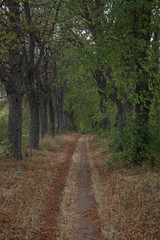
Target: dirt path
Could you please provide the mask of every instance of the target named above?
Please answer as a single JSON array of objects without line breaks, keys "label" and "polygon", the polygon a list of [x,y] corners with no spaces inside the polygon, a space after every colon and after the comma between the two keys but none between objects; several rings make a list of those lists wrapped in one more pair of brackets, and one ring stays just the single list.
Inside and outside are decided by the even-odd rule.
[{"label": "dirt path", "polygon": [[32,239],[35,240],[35,239],[40,240],[54,240],[57,238],[58,226],[58,217],[60,209],[60,205],[62,197],[62,196],[65,186],[67,175],[71,164],[72,156],[75,150],[77,142],[79,138],[78,135],[75,140],[70,146],[66,154],[66,158],[62,164],[58,167],[56,177],[54,178],[49,191],[46,198],[45,203],[45,210],[42,215],[40,220],[40,224],[35,234],[34,233]]},{"label": "dirt path", "polygon": [[63,196],[63,200],[61,204],[61,215],[59,220],[60,226],[60,234],[58,239],[62,240],[103,240],[104,238],[101,232],[101,226],[100,221],[98,215],[96,202],[91,193],[91,175],[88,162],[87,156],[86,145],[87,137],[83,135],[80,139],[77,145],[76,150],[74,154],[72,159],[72,163],[69,174],[67,180],[66,187]]}]

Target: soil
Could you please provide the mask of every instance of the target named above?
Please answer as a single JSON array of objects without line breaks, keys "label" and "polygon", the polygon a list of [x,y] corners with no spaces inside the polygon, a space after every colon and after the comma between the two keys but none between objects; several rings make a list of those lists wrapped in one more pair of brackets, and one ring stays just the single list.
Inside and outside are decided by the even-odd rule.
[{"label": "soil", "polygon": [[97,207],[96,201],[90,193],[91,191],[91,175],[88,162],[87,163],[86,141],[86,137],[83,137],[79,140],[81,140],[80,157],[79,171],[77,177],[78,188],[77,189],[77,210],[78,216],[77,214],[76,220],[78,223],[79,227],[74,239],[89,240],[100,240],[104,239],[102,234],[100,230],[101,228],[100,220],[98,216]]},{"label": "soil", "polygon": [[87,154],[87,145],[86,147],[87,140],[87,136],[82,136],[79,140],[76,147],[75,152],[72,158],[72,163],[68,175],[61,205],[60,221],[59,226],[60,224],[59,231],[59,236],[56,240],[103,240],[104,238],[101,232],[101,223],[98,215],[97,206],[96,202],[92,193],[92,189],[91,174],[89,164],[89,160]]},{"label": "soil", "polygon": [[50,189],[47,195],[45,203],[46,207],[44,212],[40,220],[40,224],[36,233],[34,234],[33,235],[32,240],[54,240],[57,238],[58,228],[58,218],[62,196],[63,191],[65,186],[66,179],[69,168],[71,164],[72,156],[75,150],[76,145],[79,138],[78,135],[76,139],[71,145],[67,153],[67,155],[64,163],[62,163],[57,171],[58,173],[52,184]]},{"label": "soil", "polygon": [[[91,194],[91,175],[87,155],[86,146],[87,136],[82,136],[79,140],[77,139],[72,145],[69,150],[67,154],[65,164],[61,165],[58,171],[57,176],[48,194],[46,201],[46,208],[41,219],[41,223],[36,234],[32,239],[43,240],[63,240],[103,240],[104,238],[101,232],[101,225],[100,220],[98,215],[97,206],[96,202],[94,198]],[[61,203],[65,197],[65,189],[67,177],[73,169],[71,167],[74,163],[73,154],[77,151],[77,161],[76,165],[75,178],[73,181],[76,181],[76,190],[70,192],[71,198],[71,205],[74,204],[74,210],[71,221],[73,221],[76,227],[69,230],[69,235],[67,236],[65,228],[67,222],[65,219],[63,224],[64,230],[63,238],[61,235],[59,226],[58,227],[61,211]],[[69,215],[69,208],[67,207],[66,215]],[[72,195],[77,196],[73,201]],[[77,149],[76,144],[78,147]]]},{"label": "soil", "polygon": [[160,177],[158,167],[154,171],[148,163],[141,166],[125,166],[121,162],[116,164],[108,165],[107,162],[112,153],[106,156],[106,138],[98,145],[94,144],[93,140],[93,136],[80,136],[72,133],[70,134],[61,136],[54,139],[51,138],[44,141],[40,151],[34,151],[31,159],[27,157],[24,161],[20,162],[13,159],[1,159],[0,166],[0,240],[77,240],[130,239],[160,239],[159,222],[159,196]]}]

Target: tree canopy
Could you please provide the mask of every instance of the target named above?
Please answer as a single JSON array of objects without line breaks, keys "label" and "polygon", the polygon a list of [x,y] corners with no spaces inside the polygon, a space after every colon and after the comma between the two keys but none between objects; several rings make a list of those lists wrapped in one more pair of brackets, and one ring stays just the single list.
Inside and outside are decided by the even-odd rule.
[{"label": "tree canopy", "polygon": [[[21,102],[25,94],[27,96],[30,108],[31,118],[29,141],[29,147],[38,148],[40,123],[39,122],[39,109],[41,113],[41,127],[43,127],[42,136],[47,130],[46,120],[47,116],[46,105],[52,102],[52,121],[54,130],[57,134],[69,128],[85,132],[92,132],[106,136],[110,136],[111,141],[110,145],[116,149],[115,159],[128,159],[137,164],[147,159],[153,163],[159,159],[160,128],[159,124],[160,113],[159,104],[160,98],[159,94],[160,88],[159,56],[160,50],[159,45],[160,41],[159,34],[160,21],[159,16],[159,0],[81,0],[77,1],[69,0],[42,1],[14,0],[9,2],[4,0],[0,5],[0,41],[1,45],[0,62],[0,79],[5,86],[10,104],[10,119],[13,119],[13,98],[12,91]],[[7,123],[12,125],[8,129],[8,138],[13,147],[13,126],[13,121]],[[20,126],[21,120],[17,125],[17,130]],[[18,148],[16,143],[13,152]]]}]

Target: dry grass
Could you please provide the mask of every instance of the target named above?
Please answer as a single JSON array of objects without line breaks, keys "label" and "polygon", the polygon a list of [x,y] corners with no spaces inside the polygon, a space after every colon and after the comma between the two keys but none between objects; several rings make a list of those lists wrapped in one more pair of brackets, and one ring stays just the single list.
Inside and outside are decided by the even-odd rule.
[{"label": "dry grass", "polygon": [[[141,167],[132,167],[128,168],[119,164],[108,166],[106,160],[110,157],[103,154],[106,149],[106,144],[95,145],[90,137],[88,144],[88,156],[90,160],[92,175],[93,190],[92,190],[98,204],[99,213],[103,227],[103,233],[106,239],[135,239],[156,240],[160,239],[160,173],[156,170],[152,170],[149,166],[145,165]],[[65,157],[70,145],[75,139],[75,135],[69,134],[53,138],[47,137],[41,141],[41,151],[28,152],[26,158],[22,161],[16,161],[13,159],[0,158],[0,240],[13,239],[17,240],[32,239],[32,233],[35,232],[40,222],[41,217],[45,207],[45,199],[51,185],[56,177],[59,166],[64,162]],[[79,144],[73,156],[73,160],[67,180],[66,187],[63,196],[63,200],[61,204],[61,212],[59,220],[60,235],[58,240],[71,240],[71,235],[77,227],[75,221],[76,207],[76,178],[79,162]]]},{"label": "dry grass", "polygon": [[32,233],[36,231],[38,224],[39,226],[40,217],[44,209],[44,200],[46,195],[49,190],[51,183],[56,176],[59,165],[63,163],[67,151],[70,144],[75,140],[75,136],[70,134],[66,136],[65,135],[54,138],[48,137],[42,140],[41,145],[41,150],[39,151],[28,152],[27,155],[23,161],[17,161],[13,159],[0,159],[0,228],[0,240],[9,239],[31,239]]},{"label": "dry grass", "polygon": [[61,210],[59,218],[59,235],[58,240],[70,240],[74,238],[72,237],[74,233],[78,228],[78,226],[76,222],[75,221],[75,216],[77,209],[77,204],[76,206],[77,198],[77,172],[79,168],[80,154],[80,144],[78,143],[74,154],[72,158],[72,164],[67,178],[66,185],[63,195],[63,199],[61,203]]},{"label": "dry grass", "polygon": [[160,172],[157,170],[153,170],[147,165],[136,167],[132,167],[128,168],[118,164],[107,165],[107,160],[111,156],[106,156],[103,151],[106,150],[106,144],[101,144],[98,146],[93,143],[92,137],[91,136],[88,145],[88,155],[90,159],[92,175],[93,191],[97,202],[99,206],[99,212],[103,225],[103,233],[107,239],[113,240],[114,239],[141,239],[150,240],[152,239],[156,240],[160,239]]}]

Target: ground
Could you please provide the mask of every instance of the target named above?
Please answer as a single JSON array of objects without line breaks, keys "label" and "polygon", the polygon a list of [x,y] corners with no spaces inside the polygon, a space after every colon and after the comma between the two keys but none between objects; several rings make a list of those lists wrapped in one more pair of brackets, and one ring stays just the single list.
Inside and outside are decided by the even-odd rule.
[{"label": "ground", "polygon": [[160,174],[157,168],[153,169],[147,165],[136,167],[117,163],[108,165],[108,160],[111,154],[106,154],[107,146],[107,140],[101,141],[98,145],[94,143],[93,136],[89,135],[81,135],[72,133],[54,138],[48,137],[42,140],[40,151],[26,152],[25,158],[22,162],[11,159],[0,158],[0,240],[9,240],[40,240],[45,239],[52,240],[73,240],[134,239],[151,239],[156,240],[160,239]]},{"label": "ground", "polygon": [[76,239],[79,240],[84,239],[93,240],[104,239],[101,230],[101,225],[97,209],[97,205],[93,195],[91,193],[91,174],[89,165],[88,161],[86,145],[87,137],[85,136],[79,139],[75,152],[72,158],[72,162],[69,173],[67,178],[66,185],[64,192],[61,206],[60,219],[60,228],[59,235],[58,239],[63,240],[67,240],[68,239],[72,240]]}]

